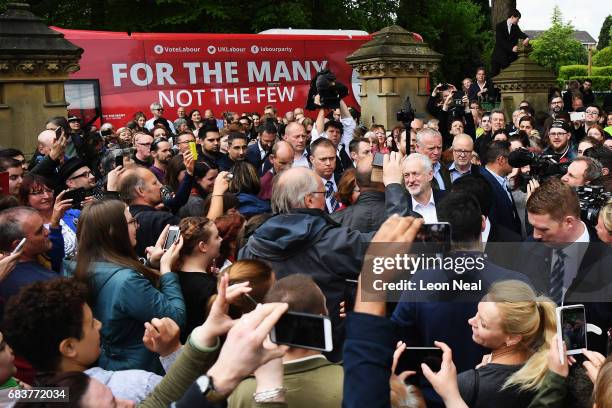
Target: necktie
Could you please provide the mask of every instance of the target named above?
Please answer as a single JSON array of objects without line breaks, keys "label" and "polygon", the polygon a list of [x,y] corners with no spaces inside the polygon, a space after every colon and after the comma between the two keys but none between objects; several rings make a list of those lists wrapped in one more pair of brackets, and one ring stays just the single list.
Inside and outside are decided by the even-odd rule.
[{"label": "necktie", "polygon": [[552,299],[556,304],[561,305],[563,293],[563,288],[565,269],[565,259],[567,255],[560,249],[556,249],[555,251],[557,258],[552,270],[550,278],[550,295]]},{"label": "necktie", "polygon": [[327,181],[325,185],[326,187],[326,192],[325,196],[328,201],[329,201],[329,205],[330,213],[334,212],[338,209],[339,205],[338,201],[335,199],[334,194],[333,182],[331,181]]}]

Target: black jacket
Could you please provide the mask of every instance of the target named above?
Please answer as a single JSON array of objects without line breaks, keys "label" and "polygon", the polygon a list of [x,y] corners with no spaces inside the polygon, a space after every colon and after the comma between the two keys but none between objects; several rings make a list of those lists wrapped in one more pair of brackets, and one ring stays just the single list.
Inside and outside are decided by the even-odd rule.
[{"label": "black jacket", "polygon": [[360,193],[359,197],[355,203],[338,212],[329,215],[333,220],[350,229],[359,231],[365,233],[378,230],[381,225],[386,219],[386,213],[380,210],[385,207],[385,193],[377,191],[365,191]]},{"label": "black jacket", "polygon": [[360,273],[365,252],[374,233],[366,234],[343,227],[332,220],[323,211],[316,209],[296,209],[291,213],[272,216],[259,227],[249,239],[246,245],[239,251],[238,259],[260,259],[269,263],[275,272],[277,279],[293,274],[300,273],[310,275],[324,293],[329,314],[332,321],[334,349],[329,359],[336,362],[341,358],[344,333],[343,319],[339,318],[339,304],[344,299],[346,290],[346,279],[357,280]]},{"label": "black jacket", "polygon": [[181,219],[167,211],[158,211],[153,207],[145,205],[129,205],[130,214],[137,219],[139,226],[137,230],[137,239],[136,252],[139,257],[144,257],[146,247],[155,245],[157,240],[161,234],[166,225],[178,225]]},{"label": "black jacket", "polygon": [[518,40],[527,38],[527,35],[522,32],[518,25],[512,24],[510,33],[508,33],[507,20],[504,20],[496,25],[495,36],[495,46],[492,55],[492,60],[498,63],[503,68],[507,67],[512,62],[517,59],[517,53],[512,52],[512,48],[518,44]]},{"label": "black jacket", "polygon": [[[605,355],[607,351],[607,338],[605,334],[612,325],[612,286],[610,282],[610,265],[612,265],[612,252],[609,246],[599,241],[596,231],[592,227],[587,226],[591,242],[579,245],[587,245],[586,251],[576,272],[576,276],[564,297],[564,305],[575,304],[584,304],[588,323],[592,323],[600,327],[603,331],[603,335],[599,336],[588,333],[588,348],[599,352]],[[526,242],[522,243],[519,250],[522,255],[516,258],[514,269],[527,275],[533,282],[538,292],[548,294],[550,289],[550,278],[552,258],[552,248],[531,238]]]},{"label": "black jacket", "polygon": [[492,188],[493,197],[493,203],[489,215],[489,219],[492,225],[492,228],[499,225],[511,230],[520,235],[522,231],[520,218],[516,209],[513,199],[509,197],[497,180],[484,166],[481,172],[482,175]]},{"label": "black jacket", "polygon": [[248,146],[246,154],[246,160],[253,165],[256,169],[259,176],[260,177],[268,171],[272,166],[269,160],[269,152],[267,152],[262,161],[261,156],[261,150],[258,142]]}]

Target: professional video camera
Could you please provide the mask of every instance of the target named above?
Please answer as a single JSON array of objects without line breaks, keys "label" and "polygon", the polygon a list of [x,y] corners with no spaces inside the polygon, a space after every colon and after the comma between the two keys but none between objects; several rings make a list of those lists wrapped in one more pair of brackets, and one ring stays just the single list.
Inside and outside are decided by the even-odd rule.
[{"label": "professional video camera", "polygon": [[530,179],[535,179],[541,182],[547,178],[553,176],[561,176],[566,173],[570,163],[560,163],[556,161],[553,155],[536,154],[524,148],[520,148],[510,153],[508,161],[511,166],[516,168],[519,167],[530,166]]},{"label": "professional video camera", "polygon": [[586,185],[575,188],[579,199],[581,212],[581,218],[584,222],[593,226],[597,225],[600,208],[605,205],[612,196],[612,193],[604,191],[604,186],[594,185]]},{"label": "professional video camera", "polygon": [[405,100],[401,110],[396,113],[396,117],[397,121],[402,122],[407,133],[406,142],[406,152],[410,152],[410,130],[412,121],[415,119],[415,110],[412,108],[409,96],[407,96]]},{"label": "professional video camera", "polygon": [[[311,82],[307,102],[305,109],[310,110],[316,110],[321,108],[334,109],[339,108],[340,104],[340,100],[348,95],[348,88],[343,84],[337,81],[336,80],[336,76],[330,70],[326,69],[317,73]],[[318,94],[320,98],[320,105],[314,104],[314,97]]]}]

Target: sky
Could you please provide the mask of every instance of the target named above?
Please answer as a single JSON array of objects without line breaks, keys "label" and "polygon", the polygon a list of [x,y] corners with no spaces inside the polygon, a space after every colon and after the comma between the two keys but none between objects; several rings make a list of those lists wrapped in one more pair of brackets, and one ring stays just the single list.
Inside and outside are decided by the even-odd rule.
[{"label": "sky", "polygon": [[517,0],[517,8],[521,13],[522,17],[519,23],[522,30],[546,30],[550,25],[550,19],[554,6],[558,5],[561,11],[564,23],[570,20],[576,30],[584,30],[589,32],[593,38],[597,41],[601,27],[606,16],[612,13],[612,2],[606,0]]}]

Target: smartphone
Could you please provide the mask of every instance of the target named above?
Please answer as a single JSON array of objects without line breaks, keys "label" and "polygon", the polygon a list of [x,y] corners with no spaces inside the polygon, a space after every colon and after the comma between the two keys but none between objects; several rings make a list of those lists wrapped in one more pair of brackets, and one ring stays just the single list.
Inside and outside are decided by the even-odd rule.
[{"label": "smartphone", "polygon": [[345,303],[345,313],[347,313],[354,310],[357,289],[358,285],[358,281],[350,279],[345,279],[344,292],[343,299]]},{"label": "smartphone", "polygon": [[166,239],[164,243],[163,248],[165,250],[169,249],[172,244],[176,241],[177,241],[180,235],[180,228],[177,226],[170,226],[168,232]]},{"label": "smartphone", "polygon": [[58,141],[61,136],[63,131],[63,130],[61,126],[60,126],[55,129],[56,140],[57,139]]},{"label": "smartphone", "polygon": [[414,242],[427,253],[446,253],[451,251],[451,225],[447,222],[439,222],[437,223],[423,224],[417,234]]},{"label": "smartphone", "polygon": [[198,154],[195,142],[188,142],[189,149],[192,154],[194,161],[198,159]]},{"label": "smartphone", "polygon": [[15,248],[11,253],[11,255],[13,255],[19,252],[23,247],[27,241],[27,238],[24,237]]},{"label": "smartphone", "polygon": [[115,167],[122,166],[123,166],[123,162],[124,156],[121,154],[120,154],[115,157]]},{"label": "smartphone", "polygon": [[556,308],[557,320],[557,329],[558,345],[562,361],[564,360],[563,349],[563,342],[565,342],[567,348],[566,355],[573,355],[582,353],[582,349],[587,349],[587,327],[585,309],[583,304],[576,304],[578,305],[562,306]]},{"label": "smartphone", "polygon": [[372,182],[382,182],[383,180],[383,163],[384,155],[379,152],[377,152],[374,156],[372,164],[372,168],[371,179]]},{"label": "smartphone", "polygon": [[419,383],[420,379],[423,375],[421,367],[421,363],[426,364],[432,371],[436,372],[440,370],[442,361],[442,350],[437,347],[407,347],[400,357],[394,373],[399,374],[405,371],[416,371],[417,375],[412,377],[408,377],[408,381],[412,383]]},{"label": "smartphone", "polygon": [[331,328],[331,322],[328,316],[293,312],[288,312],[283,315],[272,329],[270,333],[270,339],[273,343],[289,345],[289,346],[328,352],[332,351],[333,347]]},{"label": "smartphone", "polygon": [[65,193],[63,197],[64,200],[73,199],[71,207],[74,209],[80,209],[83,200],[87,197],[93,195],[93,190],[87,190],[83,188],[76,189],[70,190]]},{"label": "smartphone", "polygon": [[570,112],[570,119],[572,122],[577,121],[584,121],[586,118],[586,113],[584,112]]}]

